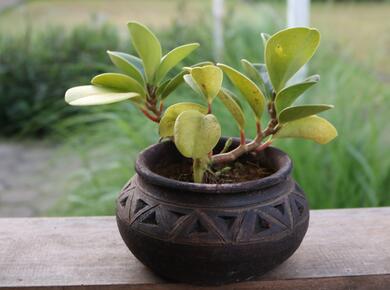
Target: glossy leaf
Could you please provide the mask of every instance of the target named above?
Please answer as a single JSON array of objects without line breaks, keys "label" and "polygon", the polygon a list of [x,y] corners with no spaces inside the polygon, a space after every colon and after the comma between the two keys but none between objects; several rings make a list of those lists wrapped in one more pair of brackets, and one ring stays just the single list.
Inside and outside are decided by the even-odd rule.
[{"label": "glossy leaf", "polygon": [[202,91],[201,89],[195,81],[193,80],[192,75],[188,74],[184,74],[183,77],[183,78],[187,85],[193,89],[197,94],[204,96]]},{"label": "glossy leaf", "polygon": [[193,82],[197,85],[194,87],[188,82],[189,78],[185,79],[188,84],[196,91],[200,89],[201,94],[207,99],[210,104],[215,97],[216,97],[221,88],[223,79],[223,74],[220,68],[216,66],[212,65],[206,65],[206,66],[191,68],[190,73]]},{"label": "glossy leaf", "polygon": [[160,64],[162,56],[162,52],[160,43],[156,36],[145,26],[137,22],[129,22],[128,26],[131,36],[133,45],[138,54],[142,60],[147,80],[151,84],[154,80],[155,74]]},{"label": "glossy leaf", "polygon": [[[188,73],[187,72],[183,70],[171,79],[164,89],[162,90],[161,91],[160,97],[163,99],[164,99],[171,93],[181,84],[182,84],[184,80],[183,76]],[[194,65],[192,67],[204,66],[206,65],[213,64],[210,62],[205,61],[207,62],[201,62]]]},{"label": "glossy leaf", "polygon": [[245,117],[243,112],[240,106],[239,105],[230,94],[227,90],[223,89],[219,92],[218,96],[225,106],[230,112],[231,113],[241,129],[245,128]]},{"label": "glossy leaf", "polygon": [[168,79],[166,80],[161,84],[157,87],[156,94],[158,97],[162,97],[161,96],[169,84],[171,80],[172,79]]},{"label": "glossy leaf", "polygon": [[264,89],[263,93],[267,98],[272,99],[272,94],[273,88],[269,78],[268,72],[265,64],[261,63],[253,63],[254,68],[259,72],[264,84]]},{"label": "glossy leaf", "polygon": [[65,94],[65,101],[69,104],[75,106],[101,105],[114,103],[126,100],[132,100],[136,102],[140,102],[141,98],[139,94],[132,92],[123,92],[106,88],[99,87],[91,85],[84,86],[78,86],[67,90]]},{"label": "glossy leaf", "polygon": [[337,135],[337,131],[335,127],[329,122],[321,117],[315,116],[308,116],[310,117],[303,118],[293,121],[287,123],[282,126],[280,130],[274,135],[274,138],[290,138],[288,137],[296,138],[300,138],[312,140],[320,144],[325,144],[329,142],[334,139]]},{"label": "glossy leaf", "polygon": [[168,107],[160,121],[159,127],[159,131],[160,137],[164,138],[165,137],[169,137],[173,136],[174,132],[174,125],[177,118],[182,112],[189,110],[195,110],[202,113],[203,114],[207,114],[208,109],[205,107],[195,103],[187,102],[183,102],[181,103],[177,103]]},{"label": "glossy leaf", "polygon": [[92,84],[95,85],[113,89],[124,92],[135,92],[143,96],[145,95],[145,91],[143,87],[134,79],[126,75],[117,73],[104,73],[94,77],[91,81]]},{"label": "glossy leaf", "polygon": [[185,58],[196,49],[199,47],[199,43],[190,43],[192,44],[188,44],[180,46],[172,50],[164,56],[161,60],[161,62],[156,75],[156,83],[159,83],[166,75],[170,70]]},{"label": "glossy leaf", "polygon": [[264,111],[266,101],[264,96],[260,89],[256,85],[256,84],[244,75],[238,71],[226,65],[222,64],[218,64],[218,65],[228,77],[234,85],[234,86],[238,88],[241,93],[246,99],[250,105],[257,118],[260,119],[262,114]]},{"label": "glossy leaf", "polygon": [[265,47],[267,42],[271,36],[269,34],[265,33],[261,33],[261,36],[264,47]]},{"label": "glossy leaf", "polygon": [[174,128],[174,141],[178,150],[183,156],[194,159],[203,158],[210,152],[211,152],[219,140],[221,135],[221,128],[215,116],[211,114],[206,115],[194,110],[189,110],[181,113],[176,120]]},{"label": "glossy leaf", "polygon": [[271,81],[276,93],[283,89],[286,83],[303,65],[309,61],[317,49],[320,39],[320,35],[318,30],[309,28],[300,27],[298,28],[289,28],[281,31],[273,35],[267,42],[265,52],[265,58],[266,64]]},{"label": "glossy leaf", "polygon": [[128,54],[120,52],[112,51],[107,51],[108,54],[112,62],[115,66],[121,70],[126,74],[130,76],[136,80],[141,84],[144,85],[144,79],[139,69],[133,64],[134,60],[131,58],[132,56]]},{"label": "glossy leaf", "polygon": [[259,86],[264,95],[266,94],[264,82],[259,70],[257,69],[256,68],[252,63],[245,59],[242,59],[241,61],[243,69],[247,76]]},{"label": "glossy leaf", "polygon": [[308,78],[302,82],[292,85],[281,90],[277,95],[275,100],[275,104],[276,110],[278,114],[284,109],[288,107],[293,104],[296,99],[301,95],[309,88],[318,82],[320,79],[319,75],[313,75]]},{"label": "glossy leaf", "polygon": [[285,123],[298,119],[313,115],[333,108],[335,106],[331,105],[317,104],[319,105],[306,105],[291,107],[286,108],[280,112],[279,118],[278,118],[280,123]]}]

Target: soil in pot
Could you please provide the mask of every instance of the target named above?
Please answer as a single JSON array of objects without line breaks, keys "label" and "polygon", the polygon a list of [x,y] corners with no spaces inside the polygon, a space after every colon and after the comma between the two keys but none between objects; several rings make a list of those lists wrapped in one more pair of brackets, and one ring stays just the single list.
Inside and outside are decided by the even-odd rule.
[{"label": "soil in pot", "polygon": [[[236,161],[219,165],[215,165],[209,170],[205,172],[204,179],[204,183],[213,184],[236,183],[259,179],[269,176],[276,171],[272,168],[268,167],[260,162],[259,158],[251,154],[246,154],[237,159]],[[165,164],[163,163],[158,165],[153,171],[158,174],[171,179],[188,182],[193,182],[192,169],[192,159],[182,158],[173,163]]]}]

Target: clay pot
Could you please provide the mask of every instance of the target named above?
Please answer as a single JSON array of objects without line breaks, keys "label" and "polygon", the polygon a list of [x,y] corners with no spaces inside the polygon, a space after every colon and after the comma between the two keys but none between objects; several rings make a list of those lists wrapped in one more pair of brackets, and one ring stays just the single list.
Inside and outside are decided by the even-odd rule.
[{"label": "clay pot", "polygon": [[[123,189],[117,200],[117,223],[123,239],[130,250],[140,261],[159,275],[171,280],[202,285],[216,285],[252,279],[272,269],[290,257],[299,246],[307,230],[309,219],[309,211],[305,194],[290,176],[292,166],[291,161],[287,154],[278,149],[270,147],[263,151],[259,158],[267,167],[275,169],[275,173],[265,178],[251,181],[231,184],[197,184],[177,181],[160,176],[153,172],[156,165],[174,162],[182,157],[172,142],[165,142],[151,146],[139,154],[136,164],[136,174]],[[222,138],[218,146],[219,150],[226,139]],[[237,139],[232,146],[237,146]]]}]

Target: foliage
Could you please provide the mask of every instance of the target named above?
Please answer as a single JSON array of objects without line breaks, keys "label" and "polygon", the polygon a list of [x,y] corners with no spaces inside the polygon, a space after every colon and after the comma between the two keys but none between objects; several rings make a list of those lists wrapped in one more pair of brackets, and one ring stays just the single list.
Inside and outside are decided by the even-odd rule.
[{"label": "foliage", "polygon": [[[265,51],[265,64],[253,64],[246,60],[242,62],[249,73],[259,82],[259,87],[253,80],[236,70],[224,64],[204,64],[187,67],[172,78],[164,79],[168,72],[199,46],[198,43],[183,45],[172,50],[162,57],[161,43],[149,28],[137,22],[130,22],[128,25],[134,47],[140,58],[120,52],[114,54],[113,63],[128,74],[112,73],[104,73],[93,78],[90,85],[71,88],[65,93],[65,100],[72,105],[101,105],[129,100],[149,119],[163,125],[160,129],[161,137],[172,139],[180,153],[185,157],[193,159],[193,180],[198,183],[202,182],[204,173],[212,164],[222,163],[234,161],[244,153],[252,152],[257,153],[271,144],[273,138],[295,137],[309,139],[321,144],[326,144],[337,136],[337,131],[328,121],[315,115],[333,107],[328,105],[289,106],[299,95],[296,90],[286,88],[287,82],[312,58],[319,44],[320,36],[318,30],[307,28],[292,28],[283,30],[271,36],[262,34]],[[240,145],[230,151],[213,155],[213,149],[221,136],[221,128],[217,118],[212,113],[213,101],[219,95],[222,102],[233,115],[240,128]],[[161,123],[161,118],[164,105],[162,95],[168,86],[174,81],[173,91],[184,80],[207,104],[207,113],[192,103],[180,104],[180,112],[175,104]],[[232,94],[222,87],[224,72],[248,102],[255,116],[256,136],[253,141],[247,143],[244,128],[245,118]],[[269,122],[265,130],[261,130],[261,119],[267,103]],[[307,80],[299,86],[307,88]],[[262,143],[262,139],[269,138],[268,142]],[[283,108],[278,113],[276,107]],[[256,67],[262,67],[258,72]],[[290,99],[287,103],[284,98]],[[285,107],[280,106],[280,101]]]},{"label": "foliage", "polygon": [[81,110],[65,106],[63,99],[63,93],[65,89],[77,83],[86,81],[86,75],[99,73],[105,70],[107,65],[102,62],[105,47],[116,49],[119,45],[119,37],[117,31],[110,26],[106,25],[101,27],[94,28],[87,26],[80,26],[70,32],[58,27],[50,28],[42,33],[33,33],[29,31],[25,35],[13,36],[0,35],[0,120],[1,128],[0,135],[11,136],[40,136],[52,131],[53,127],[63,118],[71,115]]},{"label": "foliage", "polygon": [[[386,117],[390,105],[388,96],[390,92],[375,76],[371,70],[356,62],[347,51],[340,51],[331,39],[322,45],[320,50],[310,63],[309,72],[322,71],[322,82],[310,89],[312,93],[302,95],[297,102],[317,103],[321,96],[327,96],[327,101],[336,105],[336,109],[326,112],[327,116],[332,119],[342,136],[326,146],[318,146],[314,143],[291,139],[275,140],[275,144],[291,155],[294,163],[293,176],[307,193],[312,208],[329,208],[375,206],[385,206],[390,204],[390,200],[387,191],[390,179],[389,138],[387,133],[390,129]],[[134,172],[133,164],[138,153],[141,149],[155,142],[157,138],[155,124],[145,123],[142,117],[130,103],[122,102],[103,108],[104,112],[95,113],[101,107],[91,107],[80,114],[57,124],[56,128],[66,139],[65,151],[78,154],[83,163],[79,169],[72,172],[66,190],[69,194],[63,198],[51,213],[53,215],[102,215],[115,214],[113,201],[122,186]],[[245,56],[253,62],[264,52],[258,37],[258,30],[274,32],[277,27],[265,14],[265,19],[256,17],[256,24],[243,19],[231,20],[226,27],[224,60],[231,66],[238,67],[239,56]],[[178,22],[167,30],[159,31],[158,35],[167,48],[173,49],[177,43],[187,43],[195,40],[203,45],[193,54],[187,58],[186,64],[195,63],[203,59],[212,59],[211,36],[209,22],[202,19],[197,25],[188,25]],[[214,112],[221,124],[223,135],[237,135],[239,130],[232,120],[230,112],[222,106],[215,106]],[[199,99],[188,93],[185,86],[180,86],[165,103],[184,102],[193,102]],[[250,138],[255,130],[251,121],[247,122],[245,126]],[[243,102],[239,105],[248,119],[250,108]],[[218,96],[214,102],[218,103],[222,100]],[[340,109],[348,107],[347,111]]]}]

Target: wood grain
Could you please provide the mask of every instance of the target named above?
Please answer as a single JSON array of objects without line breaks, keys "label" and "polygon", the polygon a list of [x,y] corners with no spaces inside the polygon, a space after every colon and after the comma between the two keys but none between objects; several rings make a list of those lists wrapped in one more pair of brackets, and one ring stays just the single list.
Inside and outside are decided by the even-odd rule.
[{"label": "wood grain", "polygon": [[160,289],[226,289],[230,290],[279,289],[390,289],[390,208],[371,208],[365,209],[326,210],[312,211],[309,230],[301,246],[293,256],[278,268],[255,281],[214,288],[208,288],[176,284],[161,280],[144,267],[127,249],[119,236],[114,217],[44,218],[24,218],[0,219],[0,288],[5,289],[25,288],[34,289],[112,289],[135,289],[139,290]]}]

